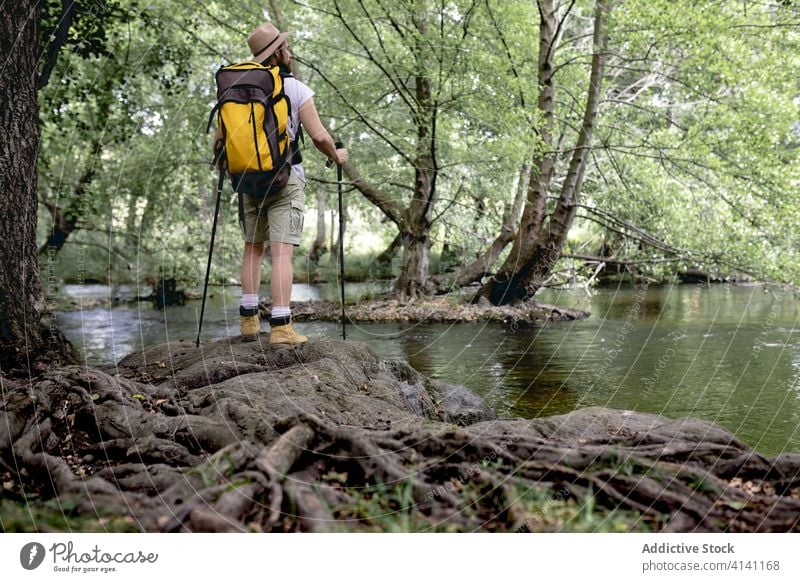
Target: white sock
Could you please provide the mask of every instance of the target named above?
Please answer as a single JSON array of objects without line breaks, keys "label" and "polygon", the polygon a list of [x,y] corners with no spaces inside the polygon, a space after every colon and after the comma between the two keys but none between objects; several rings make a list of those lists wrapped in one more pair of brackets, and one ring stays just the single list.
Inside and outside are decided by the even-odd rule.
[{"label": "white sock", "polygon": [[240,302],[240,306],[246,309],[250,309],[258,307],[259,302],[259,298],[258,294],[242,294]]},{"label": "white sock", "polygon": [[291,315],[291,311],[290,307],[277,307],[273,306],[271,312],[271,318],[275,318],[288,317]]}]

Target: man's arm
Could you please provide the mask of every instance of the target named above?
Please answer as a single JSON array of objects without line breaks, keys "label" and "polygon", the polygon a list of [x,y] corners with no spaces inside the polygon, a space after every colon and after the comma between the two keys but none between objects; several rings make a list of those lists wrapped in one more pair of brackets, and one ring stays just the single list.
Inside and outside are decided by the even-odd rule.
[{"label": "man's arm", "polygon": [[301,106],[299,110],[300,121],[306,132],[311,138],[316,148],[322,153],[339,164],[347,163],[348,155],[346,148],[337,149],[332,138],[323,125],[319,116],[312,98],[308,98]]}]

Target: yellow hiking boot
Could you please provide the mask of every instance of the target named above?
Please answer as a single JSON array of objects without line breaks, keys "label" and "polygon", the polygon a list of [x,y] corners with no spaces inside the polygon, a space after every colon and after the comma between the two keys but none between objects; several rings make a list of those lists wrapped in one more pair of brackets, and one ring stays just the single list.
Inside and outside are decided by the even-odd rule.
[{"label": "yellow hiking boot", "polygon": [[302,344],[308,341],[308,337],[300,334],[295,331],[291,323],[287,323],[283,325],[271,325],[270,344],[273,345],[275,344],[293,346]]},{"label": "yellow hiking boot", "polygon": [[251,342],[256,340],[261,326],[257,308],[247,309],[240,306],[240,318],[241,340],[243,342]]}]

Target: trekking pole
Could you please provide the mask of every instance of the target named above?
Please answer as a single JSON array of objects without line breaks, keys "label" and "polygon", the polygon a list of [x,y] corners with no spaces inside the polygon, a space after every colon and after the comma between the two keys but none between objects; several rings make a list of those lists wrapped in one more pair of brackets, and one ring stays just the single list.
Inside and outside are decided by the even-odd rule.
[{"label": "trekking pole", "polygon": [[[342,183],[343,179],[342,174],[342,165],[337,163],[337,176],[338,196],[339,218],[339,243],[338,247],[339,261],[339,268],[340,290],[342,314],[341,312],[342,336],[343,341],[346,341],[346,324],[345,301],[344,270],[344,232],[343,209]],[[335,142],[336,149],[344,148],[342,142]],[[329,168],[333,161],[329,159],[326,164]]]},{"label": "trekking pole", "polygon": [[199,348],[204,312],[206,301],[210,270],[211,266],[214,243],[221,197],[224,181],[224,170],[220,170],[217,188],[217,193],[211,237],[210,241],[207,266],[202,303],[199,321],[198,333],[195,346]]},{"label": "trekking pole", "polygon": [[[337,163],[338,200],[339,208],[339,246],[340,288],[342,313],[341,317],[342,329],[342,335],[343,341],[346,341],[346,325],[345,302],[344,262],[344,231],[343,208],[342,183],[342,165]],[[342,147],[341,143],[336,147]]]}]

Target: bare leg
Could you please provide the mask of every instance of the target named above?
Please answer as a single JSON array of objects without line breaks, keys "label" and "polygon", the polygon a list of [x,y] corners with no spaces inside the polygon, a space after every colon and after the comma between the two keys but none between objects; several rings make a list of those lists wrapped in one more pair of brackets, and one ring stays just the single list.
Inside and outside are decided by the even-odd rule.
[{"label": "bare leg", "polygon": [[290,244],[272,242],[270,246],[270,253],[272,265],[272,274],[270,284],[273,304],[270,319],[270,344],[296,346],[309,341],[307,337],[296,332],[292,327],[290,305],[293,275],[292,260],[294,246]]},{"label": "bare leg", "polygon": [[270,242],[270,253],[272,261],[272,274],[270,284],[272,303],[273,307],[290,307],[293,275],[292,259],[294,248],[293,244]]},{"label": "bare leg", "polygon": [[260,279],[262,263],[262,259],[264,251],[264,242],[255,243],[245,242],[243,260],[241,274],[242,294],[258,294],[260,285]]}]

